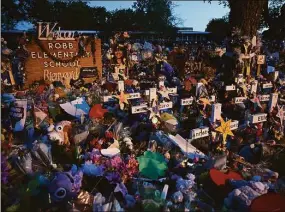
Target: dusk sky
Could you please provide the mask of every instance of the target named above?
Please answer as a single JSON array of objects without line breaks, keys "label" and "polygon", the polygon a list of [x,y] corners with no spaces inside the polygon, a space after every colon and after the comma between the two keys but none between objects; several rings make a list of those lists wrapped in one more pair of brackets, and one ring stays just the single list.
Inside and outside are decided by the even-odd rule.
[{"label": "dusk sky", "polygon": [[[212,1],[211,4],[206,1],[206,3],[202,0],[198,1],[173,1],[175,5],[174,12],[175,16],[176,16],[182,20],[182,26],[187,27],[193,27],[193,31],[205,31],[206,26],[211,18],[221,18],[229,12],[229,8],[225,8],[223,5],[219,5],[219,1]],[[124,9],[131,8],[134,2],[135,1],[90,1],[89,4],[91,6],[101,6],[105,7],[109,11],[117,9]],[[25,22],[23,23],[19,23],[16,28],[23,30],[23,29],[27,29],[32,28],[32,25]]]},{"label": "dusk sky", "polygon": [[[219,5],[219,1],[212,1],[211,4],[207,1],[199,0],[201,1],[173,1],[176,6],[174,9],[174,12],[176,16],[182,19],[184,27],[193,27],[195,31],[205,31],[206,26],[211,18],[221,18],[229,12],[229,8],[225,8],[223,5]],[[129,8],[133,5],[133,1],[91,1],[88,5],[95,6],[104,6],[108,10],[122,9]]]}]

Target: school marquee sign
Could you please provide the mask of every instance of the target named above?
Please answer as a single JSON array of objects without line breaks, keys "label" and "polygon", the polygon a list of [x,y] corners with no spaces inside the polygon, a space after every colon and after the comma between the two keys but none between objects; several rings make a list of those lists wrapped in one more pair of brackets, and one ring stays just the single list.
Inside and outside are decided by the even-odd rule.
[{"label": "school marquee sign", "polygon": [[[29,56],[25,64],[27,80],[27,84],[33,83],[34,81],[44,79],[52,82],[53,81],[75,80],[83,76],[88,76],[87,78],[94,80],[102,75],[101,39],[81,39],[75,36],[75,31],[62,31],[60,27],[57,26],[57,22],[53,24],[44,22],[39,22],[37,28],[37,38],[33,39],[26,47],[29,53]],[[86,67],[90,70],[95,70],[98,72],[94,75],[81,74],[82,70],[87,71]],[[81,54],[83,50],[85,54]]]}]

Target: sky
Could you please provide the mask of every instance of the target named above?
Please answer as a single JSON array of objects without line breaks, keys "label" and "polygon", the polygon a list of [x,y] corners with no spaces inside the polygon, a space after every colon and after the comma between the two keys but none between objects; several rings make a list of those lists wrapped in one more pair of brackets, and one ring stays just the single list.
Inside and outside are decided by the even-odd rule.
[{"label": "sky", "polygon": [[[180,26],[187,27],[193,27],[193,31],[205,31],[207,25],[209,21],[213,18],[220,18],[224,16],[229,12],[229,8],[225,8],[223,5],[219,5],[219,1],[212,1],[211,4],[202,0],[196,1],[190,0],[192,1],[173,1],[176,6],[174,8],[174,15],[182,20],[182,25]],[[108,1],[90,1],[89,4],[91,6],[104,6],[107,10],[124,9],[131,8],[134,1]],[[33,25],[25,23],[19,23],[16,28],[21,30],[33,27],[31,26]]]},{"label": "sky", "polygon": [[[193,31],[205,31],[207,25],[209,21],[213,18],[220,18],[224,16],[229,12],[229,8],[225,8],[223,5],[219,5],[219,1],[212,1],[211,4],[202,0],[198,1],[192,1],[173,1],[175,5],[174,11],[174,15],[181,19],[183,23],[181,26],[188,27],[193,27]],[[107,10],[124,9],[130,8],[133,4],[133,1],[92,1],[88,4],[91,6],[104,6]]]}]

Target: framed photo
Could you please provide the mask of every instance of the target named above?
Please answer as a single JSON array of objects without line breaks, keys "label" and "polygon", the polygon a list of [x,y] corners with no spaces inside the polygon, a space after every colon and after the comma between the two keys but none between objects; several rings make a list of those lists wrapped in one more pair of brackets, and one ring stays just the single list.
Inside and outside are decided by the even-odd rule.
[{"label": "framed photo", "polygon": [[257,58],[257,64],[260,65],[265,63],[265,55],[258,55]]}]

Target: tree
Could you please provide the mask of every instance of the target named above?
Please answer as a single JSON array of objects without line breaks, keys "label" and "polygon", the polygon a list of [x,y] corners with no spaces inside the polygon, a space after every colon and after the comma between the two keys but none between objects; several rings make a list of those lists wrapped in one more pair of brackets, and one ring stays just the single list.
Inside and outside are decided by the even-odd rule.
[{"label": "tree", "polygon": [[135,29],[137,25],[136,20],[136,12],[131,9],[122,9],[120,10],[116,10],[112,12],[110,18],[109,23],[111,24],[107,27],[117,31],[122,31],[127,29],[129,30],[133,30]]},{"label": "tree", "polygon": [[1,28],[4,29],[8,30],[9,29],[13,29],[19,21],[23,21],[28,20],[27,12],[30,4],[27,2],[30,0],[25,1],[21,0],[20,1],[14,0],[2,0],[1,5],[1,17],[2,21],[1,22]]},{"label": "tree", "polygon": [[140,24],[144,25],[146,30],[154,31],[158,31],[162,32],[170,30],[169,29],[174,27],[176,19],[172,12],[173,10],[173,5],[172,1],[168,0],[138,0],[134,3],[133,7],[137,13],[140,18],[141,22]]},{"label": "tree", "polygon": [[262,15],[265,7],[268,2],[268,0],[257,0],[259,1],[253,0],[227,0],[230,10],[229,17],[229,21],[232,27],[236,27],[240,28],[243,35],[246,35],[251,36],[256,35],[257,31],[259,28]]},{"label": "tree", "polygon": [[207,32],[211,32],[211,35],[210,35],[213,41],[214,41],[217,43],[221,43],[225,37],[229,34],[230,30],[230,26],[229,22],[226,17],[222,17],[224,18],[211,19],[207,25],[206,30]]},{"label": "tree", "polygon": [[262,21],[262,27],[265,27],[270,28],[262,33],[266,39],[268,39],[283,40],[285,36],[285,3],[282,2],[282,0],[276,0],[274,1],[270,1],[267,7],[265,8]]},{"label": "tree", "polygon": [[[253,0],[221,0],[219,1],[225,5],[223,6],[228,6],[230,9],[229,17],[229,21],[231,28],[236,27],[240,28],[243,35],[251,36],[255,35],[258,29],[269,26],[269,28],[276,23],[276,15],[279,17],[281,14],[281,9],[284,4],[284,0],[257,0],[259,1]],[[280,28],[283,22],[284,25],[284,18],[282,21],[281,16],[278,22]],[[209,3],[212,0],[208,0]]]}]

